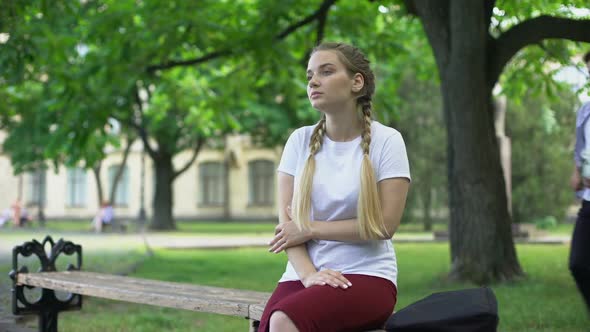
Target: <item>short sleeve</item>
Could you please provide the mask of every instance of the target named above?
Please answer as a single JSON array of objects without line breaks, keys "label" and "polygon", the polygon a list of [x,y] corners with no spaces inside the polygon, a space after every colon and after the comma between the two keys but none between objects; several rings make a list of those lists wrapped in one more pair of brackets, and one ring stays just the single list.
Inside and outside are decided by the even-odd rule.
[{"label": "short sleeve", "polygon": [[406,150],[405,143],[400,133],[398,132],[390,136],[385,140],[380,158],[379,159],[379,163],[377,175],[377,182],[386,179],[391,178],[404,177],[411,180],[410,174],[409,163]]},{"label": "short sleeve", "polygon": [[295,176],[297,168],[297,162],[303,146],[301,136],[302,130],[298,129],[293,132],[288,139],[284,147],[281,159],[277,170],[281,172]]}]

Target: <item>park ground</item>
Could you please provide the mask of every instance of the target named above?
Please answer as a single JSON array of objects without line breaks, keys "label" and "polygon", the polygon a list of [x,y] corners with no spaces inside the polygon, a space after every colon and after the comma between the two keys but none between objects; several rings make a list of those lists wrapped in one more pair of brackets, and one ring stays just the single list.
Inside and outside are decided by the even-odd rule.
[{"label": "park ground", "polygon": [[[32,239],[42,240],[48,233],[55,239],[63,238],[81,244],[84,249],[84,270],[129,275],[146,278],[271,292],[284,268],[287,256],[268,253],[264,244],[272,237],[272,223],[179,223],[179,231],[154,233],[148,232],[143,233],[130,229],[125,233],[112,232],[104,234],[93,234],[85,222],[48,222],[46,228],[13,229],[7,228],[0,229],[0,271],[4,276],[0,281],[1,315],[9,316],[11,283],[7,275],[11,268],[10,255],[12,247]],[[535,232],[531,241],[517,243],[517,252],[526,277],[521,280],[491,286],[498,299],[500,319],[500,331],[588,331],[590,321],[567,268],[567,262],[571,224],[561,224],[550,229]],[[247,322],[243,319],[210,314],[204,314],[91,298],[86,298],[82,311],[60,314],[60,331],[247,331]],[[411,303],[434,292],[471,287],[475,285],[450,282],[445,278],[449,268],[449,250],[447,241],[433,241],[432,233],[424,232],[416,225],[404,225],[395,238],[399,271],[398,286],[399,290],[396,310],[400,310]],[[36,318],[24,319],[21,324],[34,327]],[[34,271],[36,262],[28,260],[29,267]],[[436,225],[435,230],[443,229],[443,225]]]}]

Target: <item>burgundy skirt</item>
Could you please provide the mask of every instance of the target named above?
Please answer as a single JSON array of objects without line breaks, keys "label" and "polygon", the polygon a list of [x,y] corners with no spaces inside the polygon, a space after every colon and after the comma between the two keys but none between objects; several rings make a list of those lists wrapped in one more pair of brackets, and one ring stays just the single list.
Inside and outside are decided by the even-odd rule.
[{"label": "burgundy skirt", "polygon": [[266,305],[265,309],[260,322],[258,332],[268,332],[270,317],[276,311],[283,311],[294,323],[300,332],[310,332],[314,331],[329,332],[355,332],[382,328],[384,323],[393,312],[397,297],[397,290],[395,285],[387,279],[371,276],[355,274],[346,274],[344,275],[353,285],[347,289],[337,288],[330,286],[313,286],[306,289],[300,281],[289,281],[279,283]]}]

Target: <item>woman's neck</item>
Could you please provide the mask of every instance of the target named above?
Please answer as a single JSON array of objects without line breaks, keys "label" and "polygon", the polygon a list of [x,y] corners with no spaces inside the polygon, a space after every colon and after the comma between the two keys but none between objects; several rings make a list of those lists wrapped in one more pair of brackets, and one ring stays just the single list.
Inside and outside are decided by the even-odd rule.
[{"label": "woman's neck", "polygon": [[361,135],[363,128],[362,122],[357,113],[356,110],[348,112],[336,112],[329,114],[325,114],[326,118],[326,134],[332,141],[343,142],[350,141]]}]

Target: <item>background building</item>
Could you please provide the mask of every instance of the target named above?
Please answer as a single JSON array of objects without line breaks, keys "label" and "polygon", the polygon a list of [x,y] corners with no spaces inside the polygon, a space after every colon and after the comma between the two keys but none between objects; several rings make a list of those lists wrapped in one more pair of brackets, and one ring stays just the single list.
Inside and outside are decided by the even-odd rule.
[{"label": "background building", "polygon": [[[194,163],[174,181],[173,213],[177,220],[188,219],[262,220],[276,218],[277,191],[276,186],[276,170],[281,154],[281,148],[271,149],[258,147],[252,144],[249,136],[243,135],[226,136],[224,149],[214,149],[203,147]],[[0,211],[9,208],[20,195],[22,204],[35,220],[42,205],[46,219],[91,219],[99,209],[97,184],[93,171],[77,167],[71,168],[60,166],[57,170],[51,169],[14,176],[9,156],[0,149]],[[117,218],[136,219],[142,205],[141,199],[142,181],[144,190],[144,205],[149,219],[151,212],[155,177],[151,159],[143,153],[143,144],[138,140],[133,144],[118,186],[114,205]],[[105,199],[108,199],[117,170],[123,159],[123,151],[119,149],[109,149],[101,167],[100,176]],[[174,158],[174,164],[178,169],[192,157],[192,151],[185,151]],[[7,134],[0,132],[0,146]],[[142,156],[144,163],[142,172]]]}]

